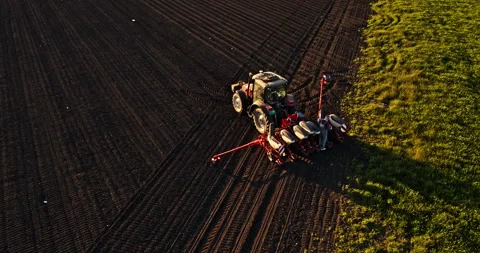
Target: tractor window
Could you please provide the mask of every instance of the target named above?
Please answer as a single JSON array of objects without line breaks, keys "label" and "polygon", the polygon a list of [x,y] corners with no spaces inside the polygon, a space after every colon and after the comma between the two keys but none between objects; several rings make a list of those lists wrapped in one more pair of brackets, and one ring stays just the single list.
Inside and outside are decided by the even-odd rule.
[{"label": "tractor window", "polygon": [[261,84],[257,83],[255,83],[254,90],[254,101],[258,100],[259,99],[263,100],[264,93],[264,89]]},{"label": "tractor window", "polygon": [[265,98],[266,102],[270,104],[279,103],[283,103],[284,100],[286,95],[286,87],[283,85],[278,85],[280,86],[272,87],[267,87],[265,90]]}]

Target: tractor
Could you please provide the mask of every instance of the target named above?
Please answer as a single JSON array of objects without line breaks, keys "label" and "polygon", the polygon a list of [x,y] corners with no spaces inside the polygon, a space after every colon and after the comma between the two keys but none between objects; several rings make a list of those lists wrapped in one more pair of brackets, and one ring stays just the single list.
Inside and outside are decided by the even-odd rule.
[{"label": "tractor", "polygon": [[286,108],[287,88],[288,81],[283,77],[273,72],[266,72],[260,71],[256,74],[249,73],[249,79],[247,82],[241,81],[231,85],[232,93],[233,91],[232,103],[235,111],[239,113],[245,113],[248,117],[253,118],[254,123],[257,130],[260,134],[266,134],[271,123],[276,127],[280,125],[281,120],[284,116]]},{"label": "tractor", "polygon": [[[256,75],[249,73],[249,78],[248,82],[240,81],[230,86],[233,92],[232,103],[235,111],[239,113],[244,113],[253,119],[256,129],[260,134],[257,139],[243,145],[213,156],[210,161],[211,166],[216,164],[223,156],[247,147],[259,145],[264,148],[269,160],[281,166],[288,162],[292,162],[298,157],[305,157],[314,152],[326,149],[319,146],[319,138],[325,123],[322,121],[328,121],[332,126],[333,137],[340,142],[343,142],[343,137],[347,132],[347,127],[344,121],[334,114],[327,115],[322,108],[323,87],[331,81],[330,76],[325,74],[320,81],[319,114],[317,119],[312,121],[307,120],[302,113],[296,110],[294,95],[286,93],[288,81],[276,73],[259,71]],[[330,149],[334,143],[329,141],[327,145]]]}]

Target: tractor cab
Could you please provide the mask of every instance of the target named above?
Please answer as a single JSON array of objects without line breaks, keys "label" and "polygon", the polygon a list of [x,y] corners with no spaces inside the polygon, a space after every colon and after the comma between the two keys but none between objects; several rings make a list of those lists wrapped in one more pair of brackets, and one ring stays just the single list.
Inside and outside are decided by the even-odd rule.
[{"label": "tractor cab", "polygon": [[275,86],[269,86],[265,88],[265,90],[264,99],[265,103],[273,105],[278,104],[283,104],[285,99],[286,93],[286,85],[279,85]]},{"label": "tractor cab", "polygon": [[285,107],[285,99],[287,96],[287,87],[288,81],[283,77],[273,72],[267,72],[259,71],[259,73],[249,75],[250,79],[246,82],[241,81],[231,85],[233,93],[232,102],[234,108],[236,112],[241,113],[245,112],[251,118],[253,118],[257,130],[262,134],[266,134],[269,124],[273,122],[278,125]]},{"label": "tractor cab", "polygon": [[279,75],[275,73],[271,72],[264,72],[260,71],[259,73],[252,76],[252,79],[254,83],[253,101],[264,101],[264,103],[271,105],[279,104],[283,104],[286,94],[287,84],[287,80]]}]

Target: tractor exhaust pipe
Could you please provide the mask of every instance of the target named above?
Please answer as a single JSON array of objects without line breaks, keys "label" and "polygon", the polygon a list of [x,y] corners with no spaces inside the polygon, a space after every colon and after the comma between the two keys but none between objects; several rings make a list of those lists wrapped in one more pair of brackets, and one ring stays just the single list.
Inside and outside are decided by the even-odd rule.
[{"label": "tractor exhaust pipe", "polygon": [[250,71],[249,74],[248,85],[247,92],[250,92],[250,90],[254,91],[253,90],[253,86],[252,89],[250,89],[252,79],[253,75],[252,71],[251,73]]}]

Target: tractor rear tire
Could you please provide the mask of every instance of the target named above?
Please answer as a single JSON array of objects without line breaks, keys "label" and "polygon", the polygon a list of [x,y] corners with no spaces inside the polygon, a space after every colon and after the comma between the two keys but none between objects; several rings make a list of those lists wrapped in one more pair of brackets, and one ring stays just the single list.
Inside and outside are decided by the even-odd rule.
[{"label": "tractor rear tire", "polygon": [[253,117],[256,129],[261,134],[265,134],[268,132],[268,128],[272,120],[270,116],[261,109],[263,108],[257,107],[253,113]]},{"label": "tractor rear tire", "polygon": [[232,101],[233,107],[236,112],[241,113],[245,111],[246,109],[246,102],[247,104],[246,98],[246,94],[241,90],[236,90],[234,94],[233,93]]}]

